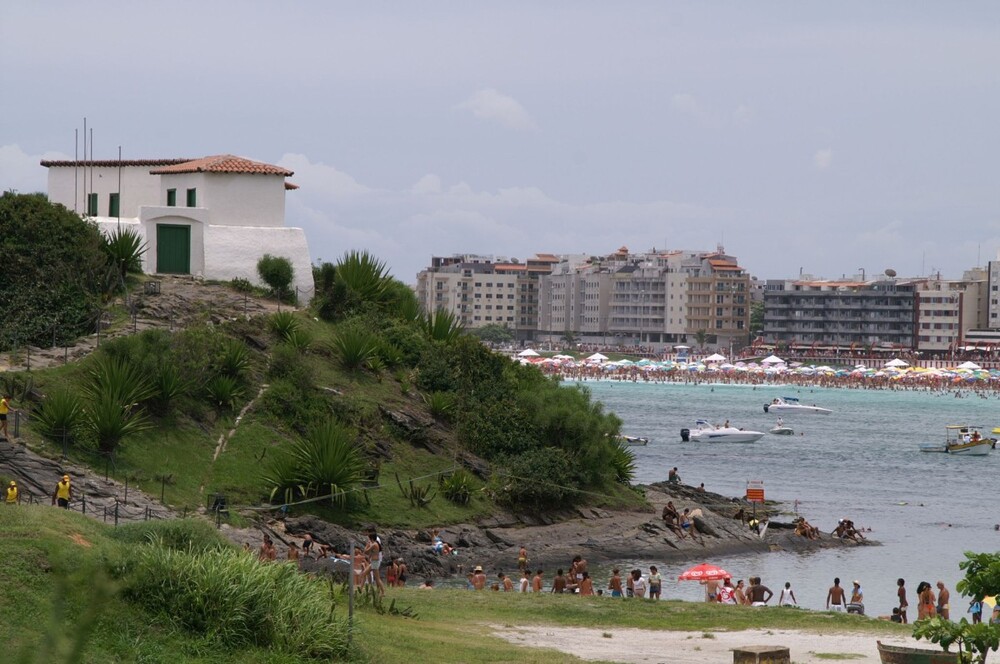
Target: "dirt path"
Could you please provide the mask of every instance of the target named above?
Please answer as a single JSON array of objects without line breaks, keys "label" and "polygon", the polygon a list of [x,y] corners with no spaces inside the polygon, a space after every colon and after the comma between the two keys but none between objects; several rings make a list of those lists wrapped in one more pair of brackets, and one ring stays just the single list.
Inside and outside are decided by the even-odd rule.
[{"label": "dirt path", "polygon": [[[791,661],[800,664],[821,664],[834,660],[875,663],[879,661],[876,642],[880,637],[866,634],[820,633],[792,630],[761,630],[697,632],[656,631],[629,628],[613,629],[595,629],[558,626],[515,627],[492,625],[493,634],[515,645],[530,647],[551,648],[588,660],[641,664],[667,662],[674,664],[730,664],[733,660],[732,648],[754,645],[781,646],[790,648]],[[930,649],[932,644],[894,636],[880,639],[885,643]]]},{"label": "dirt path", "polygon": [[[158,294],[147,294],[138,289],[131,294],[135,315],[134,320],[116,329],[101,332],[100,341],[151,329],[176,330],[206,320],[216,323],[278,311],[279,303],[238,293],[224,285],[201,282],[190,277],[160,275],[155,278],[161,287]],[[97,333],[76,339],[72,345],[43,348],[34,346],[19,349],[16,353],[0,353],[0,371],[14,371],[35,370],[63,364],[83,358],[95,350],[100,342]],[[289,305],[279,305],[285,310]],[[117,304],[124,306],[120,298]]]}]

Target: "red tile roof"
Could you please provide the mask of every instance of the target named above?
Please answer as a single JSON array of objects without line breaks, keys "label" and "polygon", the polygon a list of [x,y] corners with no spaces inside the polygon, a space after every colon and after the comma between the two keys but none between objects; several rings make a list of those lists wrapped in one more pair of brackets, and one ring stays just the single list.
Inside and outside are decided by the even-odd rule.
[{"label": "red tile roof", "polygon": [[105,167],[152,167],[171,166],[191,161],[189,158],[171,158],[167,159],[149,159],[127,160],[95,160],[89,161],[83,160],[79,161],[69,160],[41,160],[40,164],[44,167],[67,167],[82,166]]},{"label": "red tile roof", "polygon": [[728,261],[710,259],[708,262],[712,269],[719,271],[726,270],[731,271],[743,269],[737,265]]},{"label": "red tile roof", "polygon": [[289,182],[285,182],[284,185],[285,190],[294,190],[299,189],[299,185]]},{"label": "red tile roof", "polygon": [[232,155],[216,155],[151,170],[151,174],[170,174],[203,172],[208,173],[234,173],[291,176],[293,172],[278,166],[250,160],[245,158]]}]

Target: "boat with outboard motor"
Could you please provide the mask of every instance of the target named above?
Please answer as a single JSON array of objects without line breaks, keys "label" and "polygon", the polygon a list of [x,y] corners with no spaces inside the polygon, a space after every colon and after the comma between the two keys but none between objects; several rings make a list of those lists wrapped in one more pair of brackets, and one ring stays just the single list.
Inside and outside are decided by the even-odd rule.
[{"label": "boat with outboard motor", "polygon": [[682,429],[681,438],[683,442],[717,442],[740,443],[750,443],[755,442],[764,436],[764,432],[751,431],[729,426],[727,421],[725,425],[721,426],[710,424],[707,420],[698,419],[694,429]]},{"label": "boat with outboard motor", "polygon": [[939,452],[951,454],[971,456],[986,456],[995,445],[997,439],[984,437],[981,432],[981,427],[968,425],[948,425],[946,429],[945,441],[941,443],[924,443],[919,445],[920,452]]},{"label": "boat with outboard motor", "polygon": [[779,414],[796,413],[804,413],[831,414],[832,410],[812,405],[801,404],[797,397],[776,397],[769,404],[764,404],[763,408],[765,413],[775,413]]}]

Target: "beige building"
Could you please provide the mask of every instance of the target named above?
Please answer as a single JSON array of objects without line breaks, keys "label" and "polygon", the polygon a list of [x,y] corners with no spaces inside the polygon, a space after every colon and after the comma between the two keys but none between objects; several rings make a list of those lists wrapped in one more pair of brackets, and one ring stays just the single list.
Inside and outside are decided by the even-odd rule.
[{"label": "beige building", "polygon": [[916,349],[922,352],[939,353],[952,352],[966,344],[966,338],[971,330],[980,330],[988,327],[988,270],[981,268],[975,268],[966,272],[961,280],[944,280],[939,277],[916,280],[911,280],[917,287],[917,322]]}]

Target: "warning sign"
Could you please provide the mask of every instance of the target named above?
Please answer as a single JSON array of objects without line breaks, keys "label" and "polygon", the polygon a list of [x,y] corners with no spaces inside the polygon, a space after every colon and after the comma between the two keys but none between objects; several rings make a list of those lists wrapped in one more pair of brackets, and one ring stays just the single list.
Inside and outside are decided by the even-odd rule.
[{"label": "warning sign", "polygon": [[746,498],[749,502],[756,503],[761,503],[765,502],[764,482],[760,480],[749,480],[747,483]]}]

